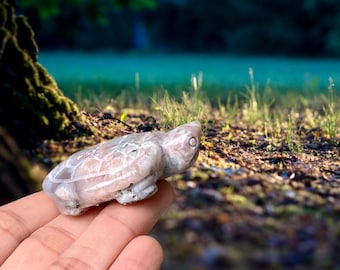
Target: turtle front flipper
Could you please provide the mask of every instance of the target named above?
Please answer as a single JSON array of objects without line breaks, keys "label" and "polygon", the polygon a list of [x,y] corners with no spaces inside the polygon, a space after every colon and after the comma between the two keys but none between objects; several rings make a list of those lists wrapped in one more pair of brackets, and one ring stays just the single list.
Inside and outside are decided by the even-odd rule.
[{"label": "turtle front flipper", "polygon": [[135,184],[132,184],[127,188],[119,191],[117,196],[115,199],[121,204],[127,204],[139,201],[147,198],[151,196],[156,193],[158,189],[156,183],[157,179],[155,179],[155,176],[150,176]]}]

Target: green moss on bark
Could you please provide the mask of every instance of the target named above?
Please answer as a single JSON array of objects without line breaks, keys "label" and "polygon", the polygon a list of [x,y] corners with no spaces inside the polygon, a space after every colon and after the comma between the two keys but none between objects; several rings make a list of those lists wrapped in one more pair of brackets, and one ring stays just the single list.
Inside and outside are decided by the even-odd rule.
[{"label": "green moss on bark", "polygon": [[0,0],[0,111],[0,125],[5,127],[15,139],[20,146],[27,147],[35,146],[45,139],[60,139],[92,134],[94,130],[73,102],[62,94],[55,81],[48,73],[38,62],[38,48],[34,38],[34,34],[27,20],[24,16],[16,16],[14,12],[13,1],[9,0]]}]

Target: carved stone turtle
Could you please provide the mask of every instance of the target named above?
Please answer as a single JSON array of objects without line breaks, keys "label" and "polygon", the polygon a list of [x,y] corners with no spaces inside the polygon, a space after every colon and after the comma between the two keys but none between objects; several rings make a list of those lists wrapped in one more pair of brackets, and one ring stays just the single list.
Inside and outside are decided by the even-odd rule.
[{"label": "carved stone turtle", "polygon": [[198,156],[201,132],[201,125],[197,120],[180,126],[165,133],[161,131],[130,134],[101,143],[75,153],[57,166],[48,174],[43,183],[43,189],[55,202],[62,214],[71,215],[78,215],[85,211],[91,206],[115,199],[122,204],[127,204],[148,198],[157,192],[156,181],[184,171],[195,162]]}]

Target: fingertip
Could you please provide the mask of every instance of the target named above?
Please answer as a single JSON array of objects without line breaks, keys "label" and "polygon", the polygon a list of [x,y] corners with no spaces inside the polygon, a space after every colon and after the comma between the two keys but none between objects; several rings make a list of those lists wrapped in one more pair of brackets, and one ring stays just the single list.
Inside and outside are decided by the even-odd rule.
[{"label": "fingertip", "polygon": [[143,270],[153,270],[159,269],[163,261],[164,256],[163,249],[157,240],[151,237],[146,235],[142,235],[135,238],[127,245],[113,264],[110,268],[110,270],[120,269]]}]

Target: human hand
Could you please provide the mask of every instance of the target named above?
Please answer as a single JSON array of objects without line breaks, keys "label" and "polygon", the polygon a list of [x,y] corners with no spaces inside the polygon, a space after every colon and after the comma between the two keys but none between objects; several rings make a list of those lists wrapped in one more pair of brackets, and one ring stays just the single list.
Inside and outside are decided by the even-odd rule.
[{"label": "human hand", "polygon": [[121,205],[114,201],[104,206],[90,208],[85,214],[75,217],[61,215],[51,199],[42,191],[0,207],[0,261],[1,269],[83,269],[159,269],[163,258],[163,252],[159,243],[151,237],[146,235],[152,228],[162,213],[171,203],[173,199],[173,191],[169,183],[161,179],[158,183],[158,192],[149,199],[129,205]]}]

